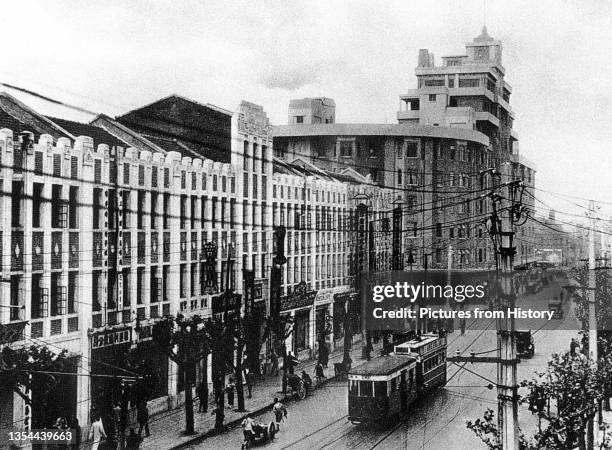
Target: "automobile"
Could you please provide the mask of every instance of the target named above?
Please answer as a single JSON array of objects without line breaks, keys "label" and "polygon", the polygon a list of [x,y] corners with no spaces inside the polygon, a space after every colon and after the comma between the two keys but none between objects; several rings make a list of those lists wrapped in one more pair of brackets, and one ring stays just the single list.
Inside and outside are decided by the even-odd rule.
[{"label": "automobile", "polygon": [[564,314],[563,311],[562,302],[558,300],[554,300],[549,302],[548,307],[549,311],[553,312],[553,318],[556,319],[563,319]]},{"label": "automobile", "polygon": [[516,338],[516,342],[517,356],[521,357],[530,358],[534,356],[535,352],[535,348],[534,341],[531,330],[516,330],[515,333]]}]

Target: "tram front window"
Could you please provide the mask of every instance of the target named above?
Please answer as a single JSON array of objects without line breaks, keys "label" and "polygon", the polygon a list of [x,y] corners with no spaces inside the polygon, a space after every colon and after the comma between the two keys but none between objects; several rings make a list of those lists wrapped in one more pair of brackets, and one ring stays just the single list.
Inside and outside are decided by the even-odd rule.
[{"label": "tram front window", "polygon": [[374,385],[375,397],[386,397],[387,395],[387,382],[385,381],[376,381],[378,382],[374,382]]},{"label": "tram front window", "polygon": [[364,396],[371,397],[373,393],[372,390],[372,382],[370,381],[359,381],[359,394],[360,396]]},{"label": "tram front window", "polygon": [[349,388],[350,390],[350,395],[357,396],[358,394],[358,381],[352,380],[351,379]]}]

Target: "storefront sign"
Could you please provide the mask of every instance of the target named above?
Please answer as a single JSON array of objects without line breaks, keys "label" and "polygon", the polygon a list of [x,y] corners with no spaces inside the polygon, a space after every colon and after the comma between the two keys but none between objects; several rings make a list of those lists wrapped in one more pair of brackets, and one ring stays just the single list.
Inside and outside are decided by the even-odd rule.
[{"label": "storefront sign", "polygon": [[223,293],[222,295],[216,296],[212,298],[212,314],[221,314],[230,311],[234,311],[241,306],[241,301],[242,297],[240,294],[232,293]]},{"label": "storefront sign", "polygon": [[317,294],[317,291],[308,291],[307,283],[301,282],[295,288],[293,293],[289,295],[281,297],[281,311],[285,311],[304,307],[312,305]]},{"label": "storefront sign", "polygon": [[152,339],[152,335],[153,325],[147,325],[143,326],[141,325],[139,329],[136,330],[137,337],[137,341],[140,342],[147,341]]},{"label": "storefront sign", "polygon": [[92,335],[92,349],[107,347],[131,342],[131,337],[132,327],[114,331],[96,333]]}]

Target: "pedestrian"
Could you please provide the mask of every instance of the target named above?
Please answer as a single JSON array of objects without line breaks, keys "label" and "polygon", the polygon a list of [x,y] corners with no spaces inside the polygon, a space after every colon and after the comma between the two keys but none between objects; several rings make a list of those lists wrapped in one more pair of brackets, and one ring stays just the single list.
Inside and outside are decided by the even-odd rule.
[{"label": "pedestrian", "polygon": [[322,364],[320,360],[315,367],[315,377],[318,385],[320,384],[323,378],[325,378],[323,365]]},{"label": "pedestrian", "polygon": [[208,406],[208,388],[207,384],[202,380],[199,384],[197,389],[197,393],[199,400],[199,407],[198,412],[207,412]]},{"label": "pedestrian", "polygon": [[93,441],[91,449],[93,450],[97,450],[102,440],[107,438],[101,419],[100,414],[94,414],[94,421],[91,426],[89,434],[89,439]]},{"label": "pedestrian", "polygon": [[76,450],[80,449],[81,443],[81,435],[82,431],[77,416],[72,416],[70,423],[70,428],[73,433],[73,437],[71,441],[71,449]]},{"label": "pedestrian", "polygon": [[115,441],[119,442],[122,434],[121,424],[122,414],[122,410],[119,402],[115,402],[112,411],[113,425],[114,427],[113,434]]},{"label": "pedestrian", "polygon": [[254,382],[254,375],[252,371],[248,371],[250,372],[247,372],[245,377],[248,390],[248,399],[252,398],[252,390]]},{"label": "pedestrian", "polygon": [[226,387],[226,391],[228,404],[229,408],[233,408],[234,402],[234,392],[235,386],[234,379],[230,377],[229,379],[229,383]]},{"label": "pedestrian", "polygon": [[280,422],[286,418],[287,416],[287,411],[284,405],[280,402],[278,398],[274,398],[274,405],[272,410],[273,412],[276,428],[278,432],[280,428]]},{"label": "pedestrian", "polygon": [[143,400],[139,404],[137,408],[137,419],[139,426],[138,436],[142,438],[142,432],[144,427],[146,434],[145,438],[150,436],[149,425],[149,413],[148,409],[147,402]]},{"label": "pedestrian", "polygon": [[324,368],[328,368],[329,354],[329,350],[327,344],[328,343],[323,343],[320,348],[319,353],[319,360],[324,367]]},{"label": "pedestrian", "polygon": [[299,361],[292,353],[293,352],[289,351],[286,356],[285,362],[286,360],[288,372],[290,374],[294,374],[294,367],[298,365]]},{"label": "pedestrian", "polygon": [[242,448],[246,448],[250,447],[254,439],[253,431],[253,427],[255,423],[251,417],[247,415],[247,416],[243,421],[241,425],[243,429],[244,441]]},{"label": "pedestrian", "polygon": [[275,351],[273,350],[271,355],[271,359],[272,367],[270,371],[271,375],[278,376],[279,372],[279,364],[278,357]]},{"label": "pedestrian", "polygon": [[126,450],[137,450],[139,449],[142,438],[137,435],[134,429],[135,428],[130,428],[128,438],[127,436],[126,443]]},{"label": "pedestrian", "polygon": [[311,389],[312,385],[312,381],[311,377],[307,374],[305,370],[302,370],[302,372],[301,377],[307,394],[310,389]]}]

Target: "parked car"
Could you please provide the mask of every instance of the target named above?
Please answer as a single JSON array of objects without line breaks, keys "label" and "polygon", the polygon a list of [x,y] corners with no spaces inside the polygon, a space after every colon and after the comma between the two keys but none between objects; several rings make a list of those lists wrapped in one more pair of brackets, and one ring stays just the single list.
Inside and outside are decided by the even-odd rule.
[{"label": "parked car", "polygon": [[516,338],[516,342],[517,356],[526,358],[530,358],[534,356],[535,352],[535,348],[534,341],[531,330],[516,330],[515,333]]}]

